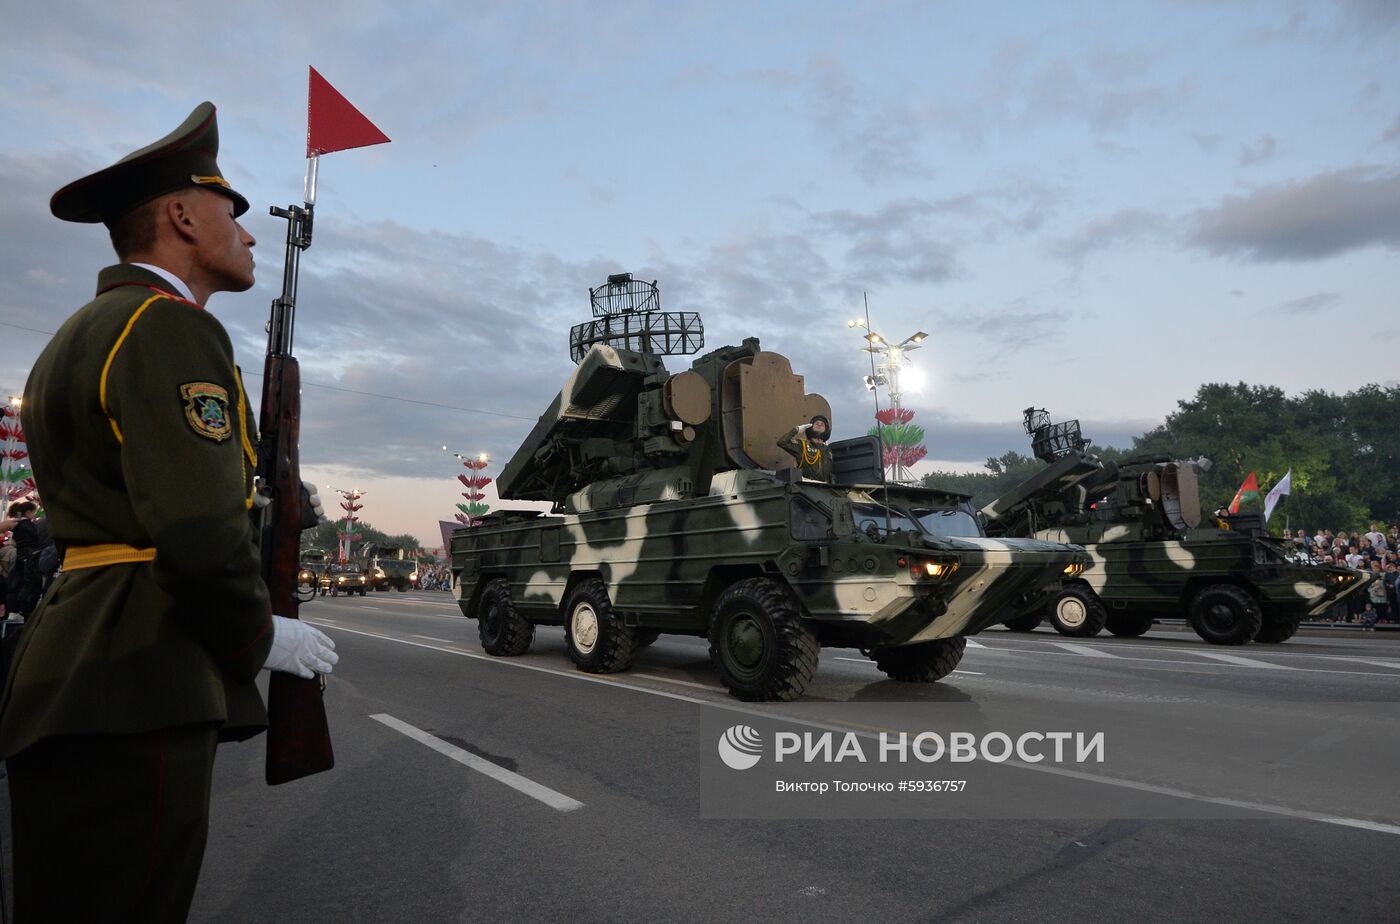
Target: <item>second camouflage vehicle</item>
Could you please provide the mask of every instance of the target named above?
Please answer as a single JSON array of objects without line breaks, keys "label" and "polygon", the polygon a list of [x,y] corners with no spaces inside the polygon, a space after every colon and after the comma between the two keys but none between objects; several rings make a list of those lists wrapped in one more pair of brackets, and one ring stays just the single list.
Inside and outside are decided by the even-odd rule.
[{"label": "second camouflage vehicle", "polygon": [[[795,424],[831,412],[824,397],[808,393],[784,356],[760,350],[757,340],[709,352],[676,376],[667,372],[652,342],[656,324],[642,337],[600,336],[575,353],[581,363],[497,479],[501,498],[552,502],[552,516],[536,510],[498,510],[452,536],[452,559],[462,614],[478,620],[482,645],[492,655],[519,655],[529,649],[537,625],[563,625],[569,657],[585,672],[625,670],[636,650],[665,632],[705,636],[722,681],[732,694],[744,700],[789,700],[800,696],[816,671],[821,646],[859,647],[885,674],[897,680],[930,682],[946,676],[961,660],[967,636],[1004,620],[1006,612],[1032,605],[1086,565],[1082,550],[1046,541],[943,537],[931,530],[892,493],[888,506],[882,494],[878,443],[870,437],[830,445],[836,484],[804,480],[776,440]],[[640,349],[617,349],[618,340]]]},{"label": "second camouflage vehicle", "polygon": [[1092,561],[1083,574],[1068,580],[1049,604],[1028,608],[1006,623],[1012,630],[1031,631],[1045,619],[1061,634],[1089,638],[1105,628],[1119,637],[1145,634],[1156,618],[1184,617],[1203,640],[1220,645],[1285,641],[1293,635],[1302,619],[1319,613],[1369,583],[1368,575],[1339,566],[1300,564],[1290,559],[1288,546],[1265,533],[1258,515],[1220,518],[1203,525],[1197,486],[1197,467],[1209,464],[1204,460],[1176,461],[1166,457],[1141,458],[1119,463],[1105,462],[1087,451],[1076,420],[1052,424],[1043,408],[1025,411],[1025,428],[1046,468],[982,509],[989,535],[1026,536],[1083,545]]}]

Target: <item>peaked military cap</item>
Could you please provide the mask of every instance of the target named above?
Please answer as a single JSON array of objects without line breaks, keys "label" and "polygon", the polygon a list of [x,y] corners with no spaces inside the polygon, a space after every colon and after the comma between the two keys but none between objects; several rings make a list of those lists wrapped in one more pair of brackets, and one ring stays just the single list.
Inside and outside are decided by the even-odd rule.
[{"label": "peaked military cap", "polygon": [[218,135],[215,106],[207,101],[200,104],[178,128],[159,140],[124,157],[115,164],[68,184],[53,195],[50,205],[52,215],[65,221],[111,224],[137,207],[162,195],[190,186],[199,186],[222,194],[233,200],[237,217],[249,209],[247,200],[231,188],[217,167]]}]

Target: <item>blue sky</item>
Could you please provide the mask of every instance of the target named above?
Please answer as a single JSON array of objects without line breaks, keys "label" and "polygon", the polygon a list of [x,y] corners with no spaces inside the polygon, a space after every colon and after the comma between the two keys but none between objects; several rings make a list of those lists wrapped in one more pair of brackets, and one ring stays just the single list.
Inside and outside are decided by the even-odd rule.
[{"label": "blue sky", "polygon": [[96,269],[111,261],[102,230],[49,218],[46,199],[58,186],[166,133],[206,97],[219,105],[223,171],[255,205],[246,222],[259,240],[259,287],[210,301],[254,369],[268,302],[280,277],[281,233],[265,209],[300,195],[307,65],[313,65],[394,139],[393,144],[324,157],[315,244],[303,260],[299,345],[308,382],[495,412],[483,414],[307,388],[303,460],[319,481],[368,488],[364,516],[377,526],[435,536],[432,521],[452,510],[454,469],[440,445],[506,458],[568,374],[567,327],[588,317],[587,288],[620,270],[659,280],[664,307],[703,312],[710,348],[758,335],[833,402],[838,436],[866,428],[862,343],[844,324],[868,291],[876,328],[896,338],[922,328],[933,336],[914,358],[928,385],[905,399],[928,429],[930,458],[965,467],[1024,444],[1019,410],[1032,403],[1083,421],[1091,437],[1121,445],[1210,380],[1338,390],[1397,379],[1400,226],[1400,5],[1387,1],[1280,3],[975,4],[965,3],[554,3],[242,5],[45,3],[10,11],[0,43],[0,118],[14,127],[0,156],[0,328],[8,358],[0,384],[18,393],[44,336],[89,296]]}]

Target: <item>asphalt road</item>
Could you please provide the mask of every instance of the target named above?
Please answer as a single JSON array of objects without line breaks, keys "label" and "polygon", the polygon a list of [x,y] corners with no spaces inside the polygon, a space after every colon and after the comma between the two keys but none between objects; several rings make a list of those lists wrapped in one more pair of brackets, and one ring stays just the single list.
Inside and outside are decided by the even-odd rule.
[{"label": "asphalt road", "polygon": [[[855,650],[827,650],[804,703],[753,706],[723,692],[700,639],[667,637],[639,653],[631,671],[603,678],[576,672],[564,654],[562,629],[543,628],[524,658],[490,659],[447,593],[411,593],[315,601],[302,614],[335,637],[342,659],[326,695],[339,763],[334,771],[276,788],[262,783],[262,740],[221,748],[208,850],[192,921],[785,921],[1304,920],[1393,921],[1400,917],[1400,881],[1390,873],[1400,850],[1400,802],[1393,793],[1400,760],[1400,640],[1380,635],[1300,636],[1282,645],[1219,649],[1171,628],[1137,639],[1066,640],[1052,633],[985,632],[946,681],[927,686],[891,683]],[[764,728],[793,719],[809,729],[902,729],[917,721],[979,727],[1107,728],[1110,761],[1064,774],[1030,765],[942,768],[919,776],[971,776],[968,792],[941,801],[954,818],[823,818],[820,803],[799,818],[728,817],[713,781],[751,779],[718,764],[716,730],[740,722]]]}]

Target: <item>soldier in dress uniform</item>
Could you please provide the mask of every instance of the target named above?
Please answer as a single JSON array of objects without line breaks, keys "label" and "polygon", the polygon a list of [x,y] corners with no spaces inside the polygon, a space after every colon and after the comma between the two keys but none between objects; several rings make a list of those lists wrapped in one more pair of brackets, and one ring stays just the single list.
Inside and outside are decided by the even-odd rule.
[{"label": "soldier in dress uniform", "polygon": [[794,457],[804,478],[831,483],[833,476],[830,451],[827,445],[831,430],[830,422],[826,416],[818,414],[812,417],[808,423],[802,424],[790,430],[777,441],[778,446]]},{"label": "soldier in dress uniform", "polygon": [[52,535],[66,550],[61,574],[27,623],[0,706],[0,756],[6,760],[11,798],[16,909],[18,921],[183,921],[195,890],[207,835],[211,776],[217,742],[244,740],[264,730],[268,718],[255,681],[260,669],[329,673],[337,659],[330,639],[307,624],[271,614],[252,522],[255,425],[228,335],[204,304],[215,291],[246,291],[254,282],[253,239],[235,220],[249,207],[216,165],[218,139],[215,107],[206,101],[175,132],[54,194],[50,211],[61,220],[106,224],[120,262],[98,273],[96,297],[64,322],[34,366],[25,390],[25,425],[35,478],[42,487]]}]

